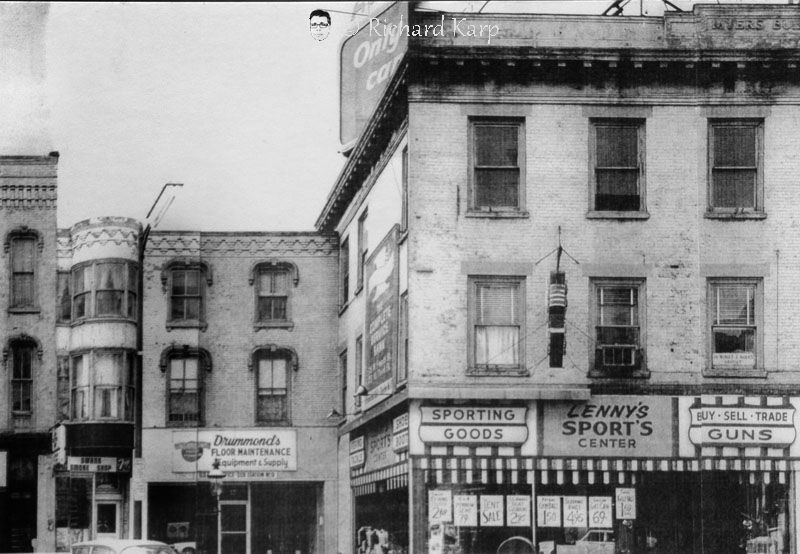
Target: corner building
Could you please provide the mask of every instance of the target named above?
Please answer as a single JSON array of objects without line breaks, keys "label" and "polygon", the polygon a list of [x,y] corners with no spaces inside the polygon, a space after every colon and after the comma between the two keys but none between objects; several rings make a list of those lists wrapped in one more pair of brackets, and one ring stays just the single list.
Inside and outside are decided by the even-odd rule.
[{"label": "corner building", "polygon": [[[798,244],[794,235],[800,86],[797,70],[800,17],[794,6],[696,5],[692,12],[667,12],[661,17],[611,17],[411,11],[402,15],[412,28],[461,20],[498,29],[496,36],[409,35],[404,57],[371,106],[317,223],[318,230],[340,234],[339,347],[341,394],[339,515],[341,552],[363,552],[377,542],[396,552],[482,553],[526,545],[547,552],[568,551],[583,539],[611,542],[615,552],[798,552],[798,355],[797,310]],[[343,80],[369,91],[370,71],[398,56],[376,43],[370,66],[356,53],[371,50],[368,26],[343,45]],[[380,16],[394,22],[407,7],[401,2]],[[345,98],[342,114],[354,113]]]}]

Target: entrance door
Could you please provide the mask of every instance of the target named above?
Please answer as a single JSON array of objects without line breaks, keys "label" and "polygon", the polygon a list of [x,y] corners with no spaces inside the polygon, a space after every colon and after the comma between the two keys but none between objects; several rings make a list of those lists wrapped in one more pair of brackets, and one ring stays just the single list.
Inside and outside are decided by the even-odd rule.
[{"label": "entrance door", "polygon": [[219,505],[219,552],[222,554],[249,554],[249,507],[247,501],[221,501]]},{"label": "entrance door", "polygon": [[96,537],[99,539],[112,538],[120,538],[121,524],[121,501],[117,500],[98,500],[95,504],[95,515],[94,519],[96,527]]}]

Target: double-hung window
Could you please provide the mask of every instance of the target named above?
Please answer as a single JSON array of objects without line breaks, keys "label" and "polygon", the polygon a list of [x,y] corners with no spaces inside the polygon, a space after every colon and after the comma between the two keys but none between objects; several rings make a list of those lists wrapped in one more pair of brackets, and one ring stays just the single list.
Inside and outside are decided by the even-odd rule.
[{"label": "double-hung window", "polygon": [[289,290],[289,274],[285,269],[264,267],[259,270],[258,281],[257,320],[263,323],[282,322],[287,320],[287,309]]},{"label": "double-hung window", "polygon": [[365,208],[358,220],[357,226],[358,249],[356,294],[360,291],[363,286],[364,278],[364,274],[366,266],[368,252],[366,223],[368,214]]},{"label": "double-hung window", "polygon": [[272,352],[268,350],[262,350],[257,353],[257,380],[256,419],[258,423],[273,424],[289,424],[288,370],[290,363],[288,357],[278,352]]},{"label": "double-hung window", "polygon": [[134,376],[135,358],[133,351],[123,350],[109,350],[98,349],[71,355],[71,419],[75,421],[86,420],[106,420],[133,421]]},{"label": "double-hung window", "polygon": [[170,319],[173,321],[199,321],[201,317],[202,303],[202,277],[200,269],[176,269],[172,271],[171,280]]},{"label": "double-hung window", "polygon": [[744,372],[757,370],[759,366],[759,323],[762,319],[760,291],[760,281],[756,279],[720,279],[709,279],[709,306],[711,369],[728,373]]},{"label": "double-hung window", "polygon": [[524,209],[524,162],[525,158],[524,143],[525,132],[523,119],[497,118],[495,119],[474,119],[470,121],[471,166],[471,180],[469,204],[470,210],[483,212],[506,211],[519,211]]},{"label": "double-hung window", "polygon": [[645,211],[644,198],[644,121],[637,119],[592,119],[591,124],[590,149],[592,192],[592,210],[599,212],[628,212]]},{"label": "double-hung window", "polygon": [[524,373],[524,338],[525,308],[524,279],[517,277],[470,277],[470,306],[471,322],[469,338],[470,349],[469,364],[470,371],[478,373]]},{"label": "double-hung window", "polygon": [[33,368],[36,357],[36,343],[26,340],[15,340],[10,343],[11,371],[11,408],[14,415],[30,415],[32,411],[32,400]]},{"label": "double-hung window", "polygon": [[198,356],[176,356],[169,359],[168,424],[177,426],[186,425],[190,426],[201,425],[203,420],[201,360]]},{"label": "double-hung window", "polygon": [[597,280],[592,282],[594,291],[595,331],[595,350],[593,376],[621,376],[626,377],[635,376],[634,372],[644,369],[644,353],[642,337],[644,286],[643,281],[612,280]]},{"label": "double-hung window", "polygon": [[341,243],[339,255],[339,268],[340,290],[340,306],[345,307],[349,299],[349,269],[350,265],[349,252],[349,238],[345,238]]},{"label": "double-hung window", "polygon": [[20,235],[10,237],[11,269],[11,296],[9,305],[10,309],[34,309],[36,304],[35,295],[36,238],[28,235]]},{"label": "double-hung window", "polygon": [[756,119],[711,119],[709,123],[709,211],[725,213],[750,213],[763,211],[763,121]]}]

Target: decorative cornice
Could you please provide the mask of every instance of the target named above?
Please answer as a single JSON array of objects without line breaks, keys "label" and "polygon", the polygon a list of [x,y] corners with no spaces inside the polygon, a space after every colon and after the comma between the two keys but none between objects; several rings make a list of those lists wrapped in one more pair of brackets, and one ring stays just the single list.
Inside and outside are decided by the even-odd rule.
[{"label": "decorative cornice", "polygon": [[209,374],[212,370],[212,361],[210,353],[206,349],[187,345],[179,345],[173,344],[162,351],[159,362],[159,366],[162,373],[166,373],[168,366],[169,360],[173,358],[182,358],[197,357],[199,360],[199,366]]},{"label": "decorative cornice", "polygon": [[291,276],[294,285],[297,286],[299,282],[299,271],[296,264],[290,262],[279,260],[267,260],[253,264],[249,273],[248,283],[253,286],[258,273],[265,270],[282,271],[288,272]]},{"label": "decorative cornice", "polygon": [[335,255],[338,249],[338,241],[335,236],[323,234],[217,234],[209,235],[201,233],[183,234],[154,234],[150,236],[146,251],[147,256],[184,256],[188,255],[199,256],[206,254],[223,255],[250,255],[255,257],[324,256]]},{"label": "decorative cornice", "polygon": [[273,356],[279,358],[284,358],[288,359],[293,371],[297,372],[299,368],[299,364],[297,352],[291,347],[280,346],[273,344],[266,344],[255,347],[251,352],[248,362],[248,370],[253,371],[256,367],[256,360],[259,352],[268,352]]},{"label": "decorative cornice", "polygon": [[4,184],[0,186],[0,210],[25,209],[56,209],[57,189],[56,184]]},{"label": "decorative cornice", "polygon": [[76,252],[82,249],[98,245],[102,246],[112,243],[118,246],[129,246],[135,254],[138,243],[138,232],[134,229],[113,226],[109,227],[104,227],[92,228],[72,233],[71,242],[72,246],[72,250]]}]

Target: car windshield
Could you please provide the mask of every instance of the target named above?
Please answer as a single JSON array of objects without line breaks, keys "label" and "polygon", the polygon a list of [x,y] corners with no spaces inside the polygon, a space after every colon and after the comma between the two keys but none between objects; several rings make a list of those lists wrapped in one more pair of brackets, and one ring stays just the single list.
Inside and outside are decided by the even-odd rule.
[{"label": "car windshield", "polygon": [[174,554],[174,552],[168,547],[161,545],[140,545],[136,546],[130,546],[121,550],[119,554]]}]

